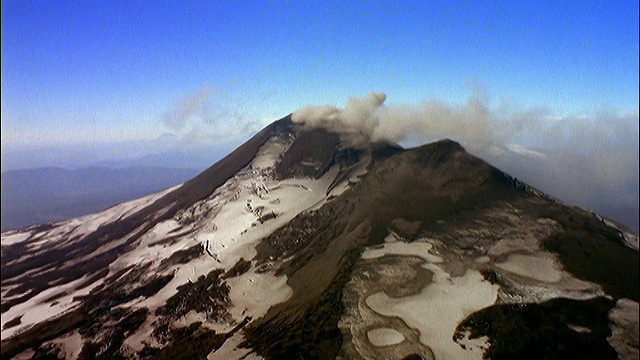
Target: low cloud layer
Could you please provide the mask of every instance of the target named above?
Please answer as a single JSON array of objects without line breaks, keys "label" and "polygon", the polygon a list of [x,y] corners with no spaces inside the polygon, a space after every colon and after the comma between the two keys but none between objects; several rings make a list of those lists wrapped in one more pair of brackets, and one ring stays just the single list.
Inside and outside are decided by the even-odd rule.
[{"label": "low cloud layer", "polygon": [[250,120],[247,117],[240,109],[227,105],[235,102],[229,99],[229,94],[218,88],[204,86],[194,91],[186,94],[174,102],[173,107],[162,115],[161,119],[164,124],[175,130],[180,130],[196,124],[213,125],[218,125],[221,121],[230,122],[243,125]]},{"label": "low cloud layer", "polygon": [[172,134],[183,140],[183,146],[205,145],[218,142],[224,142],[239,138],[257,131],[264,125],[260,120],[246,114],[240,107],[229,105],[241,103],[236,99],[232,99],[228,92],[216,87],[204,86],[194,91],[186,94],[175,101],[172,107],[161,116],[162,123],[167,126]]},{"label": "low cloud layer", "polygon": [[215,88],[203,87],[194,92],[187,94],[175,101],[173,108],[165,113],[162,117],[163,123],[174,129],[179,129],[183,128],[190,122],[196,118],[206,122],[214,122],[216,118],[213,113],[213,110],[210,101],[211,96],[217,92]]},{"label": "low cloud layer", "polygon": [[363,98],[350,98],[343,109],[332,106],[307,106],[293,113],[292,121],[307,127],[321,127],[339,134],[344,146],[363,147],[372,142],[386,141],[412,146],[447,138],[458,141],[469,151],[535,187],[561,199],[616,218],[637,230],[638,216],[639,148],[638,113],[622,115],[608,112],[585,116],[554,116],[545,108],[522,109],[508,104],[491,108],[481,97],[471,97],[464,105],[450,105],[437,100],[431,100],[412,105],[402,104],[385,105],[386,95],[382,93],[371,93]]}]

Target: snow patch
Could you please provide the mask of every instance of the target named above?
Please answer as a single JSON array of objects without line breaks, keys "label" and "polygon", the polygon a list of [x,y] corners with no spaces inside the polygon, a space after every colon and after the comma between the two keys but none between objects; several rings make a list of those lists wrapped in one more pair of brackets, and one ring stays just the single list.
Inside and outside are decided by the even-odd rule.
[{"label": "snow patch", "polygon": [[22,232],[16,232],[10,231],[12,232],[7,232],[2,234],[1,240],[1,244],[2,246],[6,246],[15,244],[26,241],[26,240],[30,238],[32,234],[31,233],[30,231]]},{"label": "snow patch", "polygon": [[477,271],[469,270],[461,277],[451,277],[439,267],[434,267],[440,269],[440,276],[434,276],[434,283],[428,285],[417,295],[401,298],[391,298],[384,291],[369,296],[366,300],[367,305],[374,311],[385,316],[398,316],[410,327],[418,329],[420,333],[420,341],[431,348],[437,358],[448,359],[482,359],[482,347],[471,347],[464,349],[452,339],[457,325],[472,313],[495,303],[499,287],[484,280],[482,275]]},{"label": "snow patch", "polygon": [[404,341],[405,337],[401,333],[394,329],[381,327],[373,329],[367,332],[367,336],[369,341],[373,345],[378,347],[394,345],[398,344]]},{"label": "snow patch", "polygon": [[639,355],[640,333],[638,320],[640,317],[640,308],[639,303],[626,298],[622,298],[617,302],[615,307],[609,312],[610,326],[612,334],[607,340],[616,351],[621,359],[638,359]]},{"label": "snow patch", "polygon": [[61,355],[66,359],[78,359],[79,356],[84,345],[84,342],[79,332],[76,330],[71,333],[50,342],[57,345],[58,345],[61,350]]},{"label": "snow patch", "polygon": [[281,303],[289,299],[293,294],[293,290],[287,284],[287,277],[283,275],[277,277],[272,274],[266,273],[261,274],[257,273],[254,267],[250,271],[240,276],[228,279],[227,282],[231,289],[229,295],[233,307],[229,309],[234,319],[241,319],[245,316],[250,316],[254,319],[262,317],[266,314],[270,307],[276,304]]},{"label": "snow patch", "polygon": [[421,257],[428,262],[422,266],[433,273],[432,282],[415,295],[401,298],[392,298],[382,291],[366,297],[366,304],[374,311],[384,316],[400,317],[407,325],[420,331],[420,341],[431,348],[437,358],[450,359],[481,359],[485,346],[484,340],[469,340],[469,344],[463,348],[452,339],[457,325],[472,313],[495,303],[498,294],[499,286],[486,281],[479,272],[469,269],[460,277],[451,277],[439,264],[444,260],[440,257],[432,254],[433,245],[426,240],[407,243],[397,240],[397,236],[392,232],[385,240],[385,244],[378,248],[369,248],[361,254],[364,259],[378,258],[388,254],[415,256]]},{"label": "snow patch", "polygon": [[561,280],[563,275],[562,272],[557,269],[555,262],[550,255],[544,257],[544,253],[540,252],[537,256],[514,254],[509,255],[507,261],[502,263],[497,263],[496,266],[511,273],[534,279],[542,282],[551,283],[555,283]]},{"label": "snow patch", "polygon": [[208,355],[207,359],[210,360],[261,360],[265,358],[258,355],[248,348],[243,348],[238,346],[245,340],[241,330],[225,341],[225,343],[217,350],[215,350]]},{"label": "snow patch", "polygon": [[392,232],[385,238],[385,242],[382,247],[375,247],[367,248],[361,255],[363,259],[372,259],[379,258],[388,254],[415,256],[423,258],[430,263],[439,263],[443,261],[441,257],[431,254],[430,252],[433,248],[432,244],[423,240],[420,240],[409,243],[398,241],[397,235]]},{"label": "snow patch", "polygon": [[[30,299],[26,302],[18,304],[12,307],[2,315],[1,321],[2,327],[1,338],[6,339],[29,328],[32,325],[46,321],[67,311],[79,305],[81,303],[73,298],[86,295],[94,288],[104,282],[104,278],[99,280],[78,290],[76,286],[82,284],[90,274],[71,282],[60,286],[48,288]],[[6,322],[19,316],[22,316],[20,324],[6,329],[4,327]],[[64,295],[49,303],[44,300],[59,294],[64,294]]]}]

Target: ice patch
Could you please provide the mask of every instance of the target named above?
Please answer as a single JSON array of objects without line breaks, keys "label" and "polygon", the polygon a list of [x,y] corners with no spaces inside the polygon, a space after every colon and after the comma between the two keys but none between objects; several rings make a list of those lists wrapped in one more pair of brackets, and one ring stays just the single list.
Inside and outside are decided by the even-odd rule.
[{"label": "ice patch", "polygon": [[439,263],[443,261],[441,257],[431,254],[430,252],[433,248],[432,244],[427,242],[417,241],[410,243],[399,241],[394,233],[390,233],[385,240],[385,244],[381,247],[375,247],[366,249],[361,255],[363,259],[372,259],[379,258],[386,255],[403,255],[420,257],[431,263]]},{"label": "ice patch", "polygon": [[389,328],[376,328],[367,332],[367,336],[372,345],[379,347],[399,344],[405,340],[405,337],[401,333],[396,330]]},{"label": "ice patch", "polygon": [[562,279],[562,272],[557,269],[554,261],[550,256],[540,257],[544,255],[541,252],[538,257],[534,256],[515,254],[509,255],[509,256],[506,262],[496,264],[496,266],[502,269],[515,274],[531,278],[540,281],[548,283],[556,283]]},{"label": "ice patch", "polygon": [[618,353],[621,359],[639,359],[639,345],[640,341],[639,330],[640,307],[638,303],[629,299],[623,298],[617,301],[616,305],[609,313],[610,326],[611,330],[611,336],[606,339],[614,348]]},{"label": "ice patch", "polygon": [[[86,295],[94,288],[104,282],[103,278],[81,289],[76,290],[76,286],[81,284],[88,279],[86,274],[85,276],[72,282],[56,287],[49,288],[41,292],[27,301],[16,305],[12,307],[2,315],[1,321],[2,327],[1,338],[6,339],[28,328],[32,325],[46,321],[67,311],[79,305],[81,303],[73,298]],[[22,316],[20,324],[4,330],[5,323],[19,316]],[[45,302],[46,299],[59,294],[64,294],[59,298],[52,302]]]},{"label": "ice patch", "polygon": [[391,298],[384,291],[369,296],[366,300],[367,305],[374,311],[385,316],[398,316],[410,327],[418,329],[420,333],[420,341],[431,348],[437,358],[448,359],[482,359],[482,351],[481,347],[471,347],[464,349],[457,343],[452,338],[458,324],[472,313],[495,303],[499,287],[484,280],[482,275],[477,271],[469,270],[462,276],[453,278],[437,266],[433,265],[430,269],[439,269],[439,274],[435,274],[433,283],[427,286],[417,295],[401,298]]}]

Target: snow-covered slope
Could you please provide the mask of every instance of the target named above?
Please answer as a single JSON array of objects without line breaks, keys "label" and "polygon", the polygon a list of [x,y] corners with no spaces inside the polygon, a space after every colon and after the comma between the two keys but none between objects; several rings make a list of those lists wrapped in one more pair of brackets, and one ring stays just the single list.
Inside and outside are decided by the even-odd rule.
[{"label": "snow-covered slope", "polygon": [[[463,359],[524,354],[539,339],[553,338],[560,346],[537,346],[540,355],[588,352],[606,357],[637,357],[638,270],[637,236],[622,232],[598,216],[560,203],[532,189],[467,153],[458,143],[445,140],[407,151],[388,144],[372,144],[366,148],[345,148],[336,134],[322,129],[306,129],[292,123],[288,117],[269,126],[223,160],[185,184],[84,217],[2,233],[2,356],[21,358],[55,355],[61,358],[198,358],[221,359],[280,358],[424,358]],[[504,338],[514,338],[514,347],[505,346]],[[535,313],[539,320],[530,322],[530,313]],[[485,322],[487,315],[500,320]]]}]

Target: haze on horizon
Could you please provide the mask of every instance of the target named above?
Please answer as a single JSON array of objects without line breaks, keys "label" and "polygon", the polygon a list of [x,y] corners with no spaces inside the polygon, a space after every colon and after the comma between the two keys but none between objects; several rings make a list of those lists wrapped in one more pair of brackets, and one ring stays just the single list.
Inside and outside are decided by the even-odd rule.
[{"label": "haze on horizon", "polygon": [[524,181],[566,201],[598,211],[627,215],[626,225],[638,223],[638,86],[638,2],[606,3],[587,1],[517,3],[457,2],[395,4],[387,2],[325,2],[309,5],[295,3],[129,2],[118,3],[13,1],[2,1],[2,170],[50,166],[71,168],[95,165],[165,165],[205,169],[268,123],[312,104],[349,109],[349,95],[363,100],[370,91],[385,91],[384,113],[402,121],[384,121],[405,130],[386,128],[383,132],[404,134],[396,139],[408,147],[447,136],[458,141],[470,151]]}]

